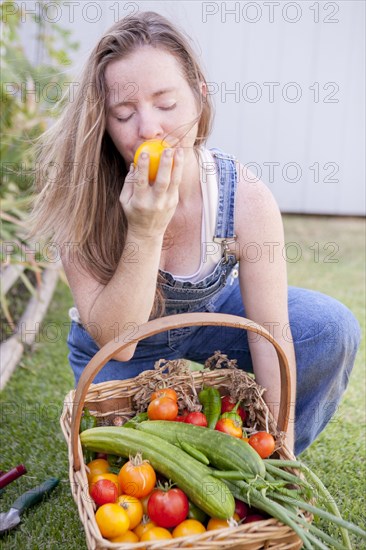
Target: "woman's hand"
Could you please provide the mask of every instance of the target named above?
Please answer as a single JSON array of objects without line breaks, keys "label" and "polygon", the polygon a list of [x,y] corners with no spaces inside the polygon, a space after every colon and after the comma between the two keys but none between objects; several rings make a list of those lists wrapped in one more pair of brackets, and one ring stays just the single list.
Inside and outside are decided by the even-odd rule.
[{"label": "woman's hand", "polygon": [[147,153],[140,154],[136,168],[132,165],[124,183],[119,199],[128,221],[129,233],[141,238],[163,236],[168,225],[173,216],[179,201],[179,187],[182,177],[184,161],[183,148],[167,149],[162,154],[156,179],[154,183],[150,186],[148,177],[149,167],[149,157]]}]

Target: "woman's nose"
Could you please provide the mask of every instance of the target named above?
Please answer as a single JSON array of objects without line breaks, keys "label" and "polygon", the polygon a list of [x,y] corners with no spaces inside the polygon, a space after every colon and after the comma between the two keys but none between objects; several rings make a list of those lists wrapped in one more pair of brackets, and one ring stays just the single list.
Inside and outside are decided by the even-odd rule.
[{"label": "woman's nose", "polygon": [[163,135],[163,130],[157,113],[153,113],[150,111],[146,112],[140,113],[139,122],[139,137],[143,140],[147,140],[162,137]]}]

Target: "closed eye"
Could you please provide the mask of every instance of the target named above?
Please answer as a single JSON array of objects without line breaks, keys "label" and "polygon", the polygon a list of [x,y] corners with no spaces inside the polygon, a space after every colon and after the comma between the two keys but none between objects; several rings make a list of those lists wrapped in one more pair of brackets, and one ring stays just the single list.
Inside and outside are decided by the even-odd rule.
[{"label": "closed eye", "polygon": [[120,117],[116,117],[117,121],[122,122],[127,122],[133,115],[133,114],[132,112],[129,116],[124,118]]},{"label": "closed eye", "polygon": [[176,108],[177,104],[176,103],[170,106],[164,107],[163,106],[159,107],[161,110],[168,111],[172,110]]}]

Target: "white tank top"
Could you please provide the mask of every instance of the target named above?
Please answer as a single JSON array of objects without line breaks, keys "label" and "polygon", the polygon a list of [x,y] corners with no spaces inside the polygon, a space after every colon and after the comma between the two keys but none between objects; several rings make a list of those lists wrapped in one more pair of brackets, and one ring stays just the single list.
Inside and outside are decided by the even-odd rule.
[{"label": "white tank top", "polygon": [[203,146],[198,148],[199,159],[200,181],[203,201],[202,210],[201,237],[201,259],[200,264],[196,272],[189,275],[184,276],[173,274],[174,278],[180,281],[188,281],[193,283],[197,283],[213,272],[222,257],[222,250],[220,244],[213,241],[215,233],[218,203],[218,181],[217,166],[211,152]]}]

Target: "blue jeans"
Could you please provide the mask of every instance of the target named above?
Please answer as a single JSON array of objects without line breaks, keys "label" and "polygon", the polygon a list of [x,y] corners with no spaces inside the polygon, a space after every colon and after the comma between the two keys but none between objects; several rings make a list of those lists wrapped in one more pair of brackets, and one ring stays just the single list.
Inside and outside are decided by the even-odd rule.
[{"label": "blue jeans", "polygon": [[[297,372],[297,390],[295,420],[295,455],[299,454],[310,445],[325,427],[336,411],[342,395],[346,388],[360,341],[360,330],[358,322],[349,309],[338,301],[319,292],[293,287],[289,287],[288,298],[289,318],[296,356]],[[95,378],[94,383],[110,380],[134,377],[144,370],[152,369],[156,361],[162,358],[169,360],[183,357],[202,363],[217,350],[227,354],[230,359],[237,359],[239,367],[249,372],[253,371],[246,331],[233,328],[207,326],[209,327],[187,327],[164,332],[139,342],[133,358],[127,362],[109,361]],[[69,360],[74,372],[76,384],[86,365],[99,348],[81,325],[73,322],[68,338]],[[237,277],[231,285],[227,285],[207,303],[194,311],[219,312],[245,316]]]}]

